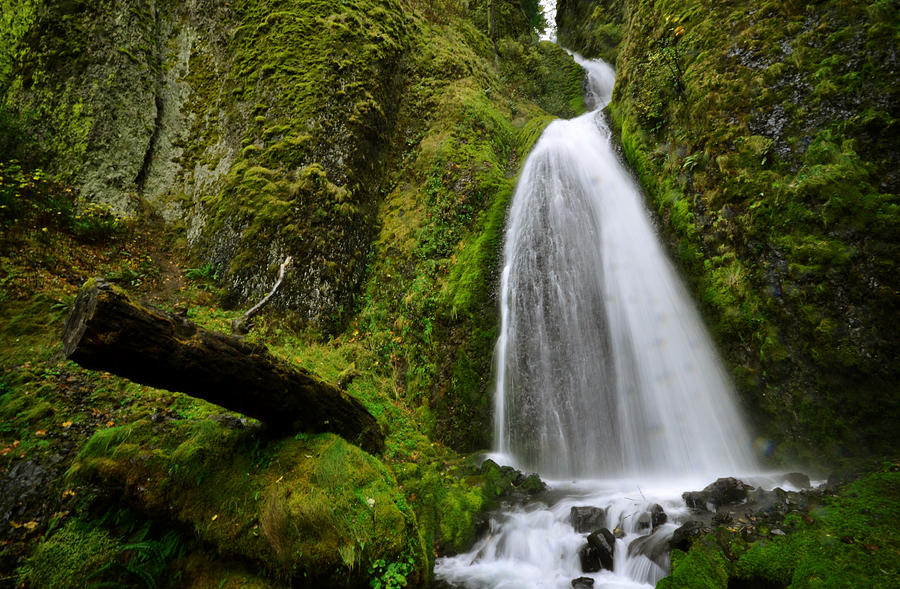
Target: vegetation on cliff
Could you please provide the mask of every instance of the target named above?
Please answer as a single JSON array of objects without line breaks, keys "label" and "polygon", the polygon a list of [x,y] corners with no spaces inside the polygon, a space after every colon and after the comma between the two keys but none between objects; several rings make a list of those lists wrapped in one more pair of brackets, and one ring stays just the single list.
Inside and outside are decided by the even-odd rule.
[{"label": "vegetation on cliff", "polygon": [[[294,583],[388,587],[427,584],[435,553],[463,550],[474,541],[482,512],[510,492],[527,492],[534,482],[456,454],[488,445],[490,359],[496,321],[493,291],[504,213],[521,160],[550,119],[580,113],[582,72],[559,47],[536,41],[536,2],[206,2],[91,3],[46,1],[2,4],[4,45],[0,57],[0,268],[0,318],[3,322],[0,352],[0,454],[4,505],[1,586],[81,586],[117,583],[153,586],[275,586]],[[297,268],[281,288],[276,312],[261,318],[248,340],[266,344],[275,355],[339,384],[376,416],[387,437],[385,453],[373,457],[329,434],[280,437],[255,423],[198,400],[84,370],[58,358],[60,326],[79,286],[89,276],[102,275],[146,301],[183,314],[206,328],[226,330],[238,307],[270,287],[276,266],[290,253]]]}]

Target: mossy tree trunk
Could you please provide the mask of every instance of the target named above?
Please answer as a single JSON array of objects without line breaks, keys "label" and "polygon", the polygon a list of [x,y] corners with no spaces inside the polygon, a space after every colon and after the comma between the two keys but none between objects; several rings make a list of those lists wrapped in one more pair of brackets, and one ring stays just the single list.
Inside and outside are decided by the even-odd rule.
[{"label": "mossy tree trunk", "polygon": [[64,327],[63,338],[64,354],[87,369],[108,371],[146,385],[185,393],[259,419],[277,430],[292,431],[333,432],[373,453],[382,451],[384,443],[383,435],[374,417],[353,397],[302,369],[293,367],[269,353],[265,346],[247,343],[240,338],[203,329],[182,317],[136,304],[125,293],[102,279],[92,279],[82,287]]}]

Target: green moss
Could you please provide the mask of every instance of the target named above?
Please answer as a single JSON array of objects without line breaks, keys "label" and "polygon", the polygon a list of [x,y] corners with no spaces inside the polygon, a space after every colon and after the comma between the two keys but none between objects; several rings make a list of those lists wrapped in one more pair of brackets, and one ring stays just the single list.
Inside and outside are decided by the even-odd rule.
[{"label": "green moss", "polygon": [[36,547],[34,552],[19,570],[19,579],[34,587],[58,587],[62,589],[76,589],[87,587],[100,570],[112,563],[117,554],[119,544],[102,529],[86,527],[72,521]]},{"label": "green moss", "polygon": [[672,553],[671,574],[657,583],[657,587],[661,589],[689,588],[706,589],[723,589],[728,587],[728,562],[724,554],[713,536],[709,535],[693,545],[691,549],[687,554],[676,549]]},{"label": "green moss", "polygon": [[[188,420],[161,426],[142,420],[125,427],[100,430],[82,450],[69,472],[69,480],[91,480],[122,486],[148,512],[164,509],[181,524],[189,527],[202,541],[217,547],[221,554],[230,554],[273,568],[277,578],[308,578],[339,585],[351,584],[363,578],[372,560],[413,558],[416,575],[423,576],[427,560],[418,532],[415,516],[384,466],[371,456],[333,436],[304,436],[300,439],[260,442],[252,432],[229,429],[212,420]],[[227,466],[220,460],[223,455],[231,456]]]},{"label": "green moss", "polygon": [[796,519],[797,529],[786,536],[755,544],[736,561],[734,577],[738,579],[765,579],[791,587],[834,587],[889,586],[897,583],[900,578],[900,568],[892,555],[900,546],[900,538],[888,522],[900,514],[899,474],[890,470],[870,475],[846,487],[838,497],[826,501],[822,508],[812,512],[816,515],[809,525]]}]

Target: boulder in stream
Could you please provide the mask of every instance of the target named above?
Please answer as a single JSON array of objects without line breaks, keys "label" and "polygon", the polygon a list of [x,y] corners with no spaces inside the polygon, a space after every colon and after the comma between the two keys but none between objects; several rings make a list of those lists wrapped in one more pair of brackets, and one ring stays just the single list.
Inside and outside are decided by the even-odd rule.
[{"label": "boulder in stream", "polygon": [[593,588],[595,581],[594,579],[587,577],[580,577],[572,580],[571,583],[573,589],[589,589]]},{"label": "boulder in stream", "polygon": [[576,533],[586,533],[606,527],[606,514],[604,509],[595,507],[585,506],[572,506],[570,513],[570,521]]},{"label": "boulder in stream", "polygon": [[784,483],[794,487],[794,488],[802,490],[811,488],[811,482],[809,476],[803,473],[797,472],[792,472],[784,475],[783,479]]},{"label": "boulder in stream", "polygon": [[723,505],[732,505],[740,503],[747,499],[748,492],[752,487],[733,477],[724,477],[705,487],[702,491],[685,492],[681,496],[689,508],[704,511],[714,511]]},{"label": "boulder in stream", "polygon": [[651,525],[654,530],[661,525],[667,523],[668,517],[661,505],[655,503],[650,507],[649,512],[651,520]]},{"label": "boulder in stream", "polygon": [[587,543],[579,552],[583,572],[587,573],[600,571],[602,569],[613,570],[613,560],[615,549],[615,538],[611,532],[605,527],[590,534],[587,538]]}]

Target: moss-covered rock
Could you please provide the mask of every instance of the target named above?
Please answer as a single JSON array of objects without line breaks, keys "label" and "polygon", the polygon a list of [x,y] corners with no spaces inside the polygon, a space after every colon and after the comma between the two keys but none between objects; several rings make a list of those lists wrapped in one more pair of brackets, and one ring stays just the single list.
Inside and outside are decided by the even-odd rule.
[{"label": "moss-covered rock", "polygon": [[429,560],[419,532],[415,515],[391,475],[378,460],[332,435],[306,436],[299,440],[260,441],[256,430],[230,429],[225,422],[203,419],[154,423],[148,420],[100,431],[84,447],[68,473],[71,481],[89,481],[121,489],[144,513],[188,527],[205,544],[213,547],[220,558],[252,562],[286,582],[292,579],[324,583],[330,586],[355,586],[366,582],[371,565],[378,560],[410,563],[409,579],[427,579]]}]

